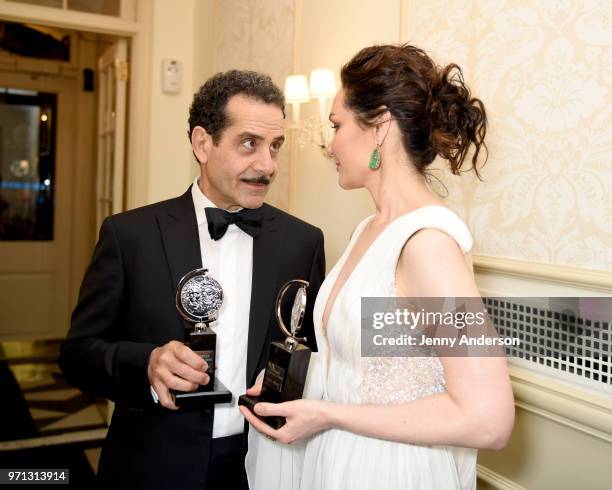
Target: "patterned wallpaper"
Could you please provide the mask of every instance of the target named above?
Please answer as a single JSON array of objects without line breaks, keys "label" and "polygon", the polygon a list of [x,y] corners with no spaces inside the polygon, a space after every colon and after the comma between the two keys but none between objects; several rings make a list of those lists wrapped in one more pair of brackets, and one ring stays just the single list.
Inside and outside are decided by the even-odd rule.
[{"label": "patterned wallpaper", "polygon": [[454,177],[444,170],[435,171],[449,190],[448,203],[465,219],[474,235],[477,253],[544,263],[557,264],[612,271],[612,5],[609,0],[464,0],[430,0],[426,2],[405,2],[403,39],[427,50],[440,65],[453,61],[461,65],[473,93],[484,101],[490,120],[488,142],[491,156],[483,171],[484,184],[469,176]]},{"label": "patterned wallpaper", "polygon": [[[483,170],[484,184],[469,176],[455,178],[442,168],[436,172],[448,189],[448,204],[464,217],[474,235],[477,253],[544,263],[567,265],[612,271],[612,34],[612,6],[608,0],[434,0],[422,2],[405,0],[403,39],[426,49],[440,64],[456,62],[461,65],[474,94],[483,99],[489,114],[489,161]],[[294,0],[215,0],[215,71],[233,68],[245,68],[268,72],[281,87],[286,75],[292,72]],[[289,151],[284,151],[281,157],[278,177],[271,189],[268,201],[284,209],[288,208],[289,182]]]},{"label": "patterned wallpaper", "polygon": [[[277,85],[282,89],[285,77],[292,72],[293,57],[294,17],[294,0],[215,0],[215,19],[214,72],[237,68],[253,70],[269,74]],[[271,187],[266,201],[284,210],[289,209],[289,170],[290,166],[288,149],[284,148],[280,153],[277,178]]]}]

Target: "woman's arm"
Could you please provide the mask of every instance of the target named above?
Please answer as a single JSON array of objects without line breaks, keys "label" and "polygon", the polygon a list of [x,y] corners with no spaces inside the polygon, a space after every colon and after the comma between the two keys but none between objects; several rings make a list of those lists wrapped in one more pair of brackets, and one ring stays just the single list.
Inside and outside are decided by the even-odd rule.
[{"label": "woman's arm", "polygon": [[[372,437],[407,443],[431,445],[448,445],[492,449],[502,449],[506,444],[511,433],[514,417],[514,408],[511,390],[498,389],[490,383],[471,384],[466,378],[465,386],[447,386],[449,391],[421,398],[412,402],[395,405],[333,405],[320,407],[324,419],[328,420],[327,427],[341,429]],[[477,363],[467,369],[478,368],[489,372],[491,379],[498,379],[503,383],[505,367],[496,362],[496,358],[480,358]],[[464,359],[454,358],[450,361],[455,363],[451,370],[466,371],[465,367],[460,365]]]},{"label": "woman's arm", "polygon": [[[336,428],[372,437],[407,443],[431,445],[451,445],[480,448],[502,449],[510,437],[514,421],[514,403],[505,357],[445,357],[440,359],[444,368],[447,392],[428,396],[411,402],[394,405],[349,405],[309,400],[298,400],[281,404],[260,403],[254,408],[258,415],[279,415],[288,418],[285,426],[275,431],[243,409],[248,421],[260,431],[282,442],[290,443],[325,429]],[[406,297],[473,297],[479,294],[463,255],[454,240],[442,232],[427,229],[416,234],[405,246],[397,268],[398,287]]]}]

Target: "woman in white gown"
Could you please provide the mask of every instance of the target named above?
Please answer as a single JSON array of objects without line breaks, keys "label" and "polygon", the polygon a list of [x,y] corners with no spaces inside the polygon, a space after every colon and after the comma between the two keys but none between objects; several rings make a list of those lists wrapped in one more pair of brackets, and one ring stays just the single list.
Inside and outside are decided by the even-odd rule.
[{"label": "woman in white gown", "polygon": [[[465,224],[428,189],[425,177],[427,168],[437,155],[447,160],[453,173],[458,174],[472,145],[471,168],[475,170],[486,134],[486,115],[481,100],[472,98],[456,65],[439,69],[423,51],[415,47],[386,45],[364,48],[341,71],[342,87],[335,97],[330,118],[336,132],[331,145],[342,189],[367,188],[377,211],[358,225],[346,250],[321,287],[314,307],[314,323],[319,352],[313,356],[304,399],[280,404],[259,403],[255,408],[256,414],[286,416],[287,423],[279,430],[273,430],[242,407],[243,414],[255,429],[250,431],[246,465],[251,490],[278,488],[307,490],[366,489],[476,489],[476,448],[501,449],[511,434],[514,418],[514,404],[505,357],[361,357],[361,297],[479,297],[472,273],[470,255],[473,240]],[[258,394],[259,384],[248,392]]]}]

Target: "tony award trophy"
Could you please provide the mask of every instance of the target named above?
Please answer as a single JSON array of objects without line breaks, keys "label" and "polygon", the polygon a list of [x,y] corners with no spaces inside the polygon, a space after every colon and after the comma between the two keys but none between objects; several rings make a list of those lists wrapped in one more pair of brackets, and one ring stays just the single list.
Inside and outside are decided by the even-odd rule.
[{"label": "tony award trophy", "polygon": [[183,318],[194,325],[186,331],[185,344],[208,363],[207,373],[210,379],[208,385],[200,385],[195,391],[187,392],[173,391],[176,406],[187,408],[199,407],[205,404],[226,403],[231,401],[232,395],[227,389],[215,376],[216,333],[210,328],[210,323],[216,320],[223,301],[223,291],[220,284],[213,278],[206,274],[208,269],[196,269],[186,274],[179,282],[176,292],[176,307]]},{"label": "tony award trophy", "polygon": [[[306,291],[309,284],[307,281],[296,279],[286,283],[279,292],[276,301],[276,316],[281,330],[287,337],[284,342],[273,342],[270,346],[261,393],[259,397],[244,395],[239,397],[239,405],[244,405],[252,411],[256,403],[261,402],[279,403],[298,399],[302,396],[312,350],[299,342],[307,339],[296,337],[302,325],[306,307],[307,297]],[[294,300],[290,322],[290,329],[287,328],[282,317],[281,308],[283,298],[287,291],[295,284],[299,286]],[[276,430],[285,424],[284,417],[274,417],[262,417],[262,419]]]}]

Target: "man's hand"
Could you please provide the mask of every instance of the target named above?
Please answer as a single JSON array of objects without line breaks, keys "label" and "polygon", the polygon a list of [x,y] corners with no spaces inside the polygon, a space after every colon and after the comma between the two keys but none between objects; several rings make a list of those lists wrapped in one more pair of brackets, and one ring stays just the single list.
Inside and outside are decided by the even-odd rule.
[{"label": "man's hand", "polygon": [[149,382],[157,394],[161,405],[167,408],[175,410],[178,408],[175,404],[173,396],[169,390],[174,390],[188,392],[197,389],[198,385],[206,385],[210,380],[206,372],[208,365],[204,360],[183,343],[176,341],[172,341],[153,350],[150,356],[147,371]]}]

